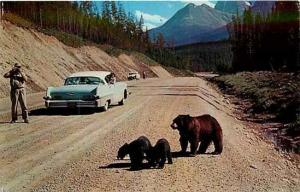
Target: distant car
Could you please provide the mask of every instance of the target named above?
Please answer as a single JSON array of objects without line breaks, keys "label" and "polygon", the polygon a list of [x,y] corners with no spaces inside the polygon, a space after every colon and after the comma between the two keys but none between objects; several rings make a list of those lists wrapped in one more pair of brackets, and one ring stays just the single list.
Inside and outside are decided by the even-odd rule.
[{"label": "distant car", "polygon": [[89,71],[85,72],[81,72],[72,74],[66,78],[63,86],[59,87],[48,87],[46,95],[44,98],[46,108],[101,108],[105,111],[108,109],[109,105],[117,103],[120,105],[124,104],[125,98],[126,100],[128,95],[127,88],[127,84],[123,82],[116,82],[111,80],[112,74],[111,72],[103,71]]},{"label": "distant car", "polygon": [[128,80],[135,80],[133,79],[139,80],[140,78],[140,74],[137,72],[129,72],[128,75]]}]

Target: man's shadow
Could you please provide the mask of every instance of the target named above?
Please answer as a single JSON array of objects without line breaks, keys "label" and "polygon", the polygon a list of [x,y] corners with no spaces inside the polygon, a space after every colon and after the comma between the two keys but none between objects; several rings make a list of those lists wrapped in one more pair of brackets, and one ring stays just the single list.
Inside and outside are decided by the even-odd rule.
[{"label": "man's shadow", "polygon": [[[11,121],[2,121],[1,120],[0,125],[3,124],[12,124]],[[19,123],[23,123],[24,125],[24,122],[22,121],[18,121],[13,124]]]}]

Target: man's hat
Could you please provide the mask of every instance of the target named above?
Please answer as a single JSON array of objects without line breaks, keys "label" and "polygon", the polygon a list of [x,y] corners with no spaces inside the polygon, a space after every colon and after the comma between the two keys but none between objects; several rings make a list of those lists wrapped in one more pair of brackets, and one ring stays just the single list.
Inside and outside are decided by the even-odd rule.
[{"label": "man's hat", "polygon": [[21,65],[19,63],[15,63],[14,66],[14,67],[19,68],[21,68]]}]

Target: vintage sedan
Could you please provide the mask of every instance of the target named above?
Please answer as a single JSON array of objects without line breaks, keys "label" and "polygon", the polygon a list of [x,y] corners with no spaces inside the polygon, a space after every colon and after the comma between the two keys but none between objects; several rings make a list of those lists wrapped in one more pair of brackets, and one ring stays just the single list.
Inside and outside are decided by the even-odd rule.
[{"label": "vintage sedan", "polygon": [[81,72],[72,74],[66,78],[63,86],[59,87],[48,87],[46,94],[44,98],[46,108],[100,108],[106,111],[111,104],[116,104],[123,105],[125,100],[128,95],[127,88],[127,84],[123,82],[116,82],[114,75],[110,72],[104,71],[89,71],[85,72]]},{"label": "vintage sedan", "polygon": [[140,74],[137,72],[129,72],[128,74],[128,78],[127,76],[128,80],[139,80],[140,78]]}]

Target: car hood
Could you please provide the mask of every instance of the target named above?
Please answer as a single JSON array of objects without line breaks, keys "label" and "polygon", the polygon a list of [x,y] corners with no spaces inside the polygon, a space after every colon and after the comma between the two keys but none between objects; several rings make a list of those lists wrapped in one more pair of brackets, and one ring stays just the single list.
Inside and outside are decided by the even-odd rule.
[{"label": "car hood", "polygon": [[96,94],[96,90],[98,86],[99,85],[66,85],[68,86],[55,87],[51,87],[49,91],[52,98],[56,100],[62,100],[60,99],[67,100],[76,100],[78,99],[83,100],[87,100],[92,99],[92,96]]}]

